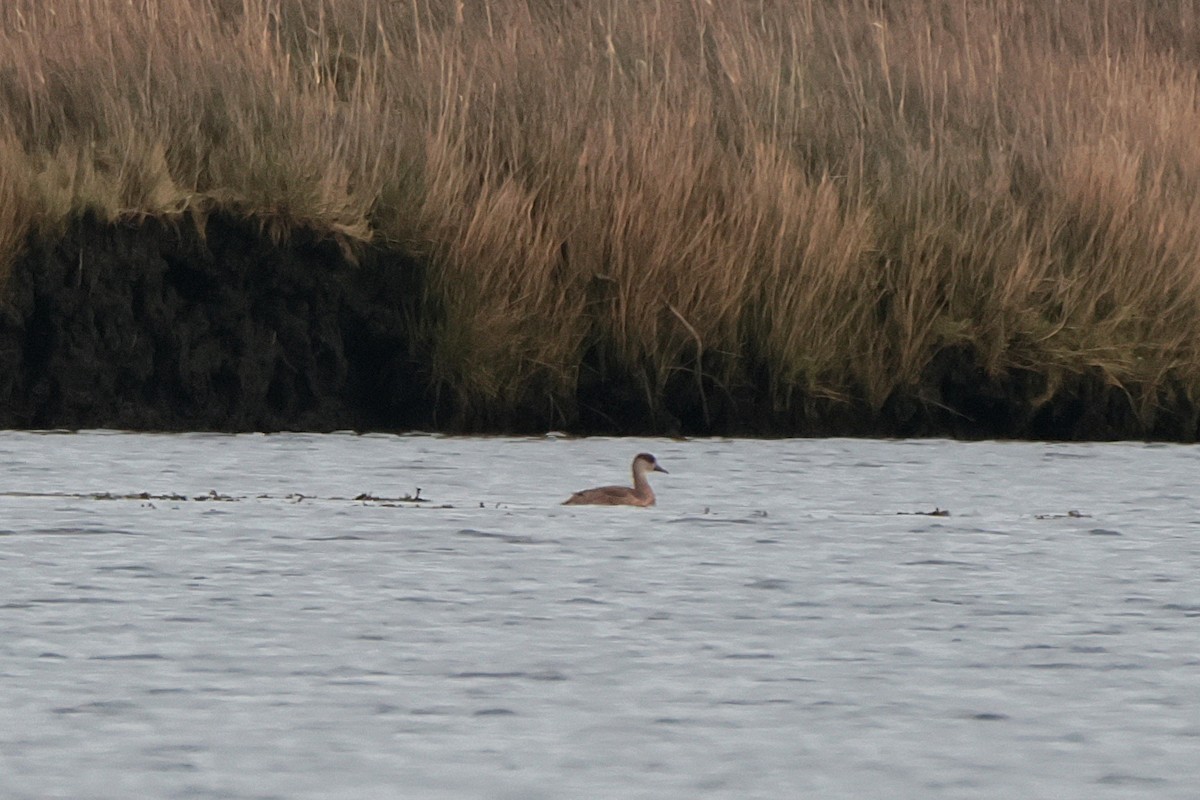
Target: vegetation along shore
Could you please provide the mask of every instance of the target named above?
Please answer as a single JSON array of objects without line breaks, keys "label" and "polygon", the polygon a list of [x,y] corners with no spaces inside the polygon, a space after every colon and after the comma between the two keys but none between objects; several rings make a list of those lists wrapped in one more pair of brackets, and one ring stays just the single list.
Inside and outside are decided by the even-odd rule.
[{"label": "vegetation along shore", "polygon": [[932,435],[1196,440],[1200,417],[1200,10],[1191,0],[1154,2],[974,0],[674,0],[8,0],[0,19],[0,426],[250,429],[431,428],[456,431]]}]

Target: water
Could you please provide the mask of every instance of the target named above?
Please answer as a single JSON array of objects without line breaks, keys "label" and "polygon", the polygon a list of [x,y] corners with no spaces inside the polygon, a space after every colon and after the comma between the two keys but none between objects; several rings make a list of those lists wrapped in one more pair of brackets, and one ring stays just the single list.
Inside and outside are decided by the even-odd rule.
[{"label": "water", "polygon": [[[259,436],[4,433],[0,446],[0,798],[95,798],[1195,798],[1200,779],[1200,511],[1194,498],[1200,448],[1176,446],[853,441],[659,441],[283,435]],[[561,507],[571,490],[623,480],[633,453],[651,449],[671,474],[654,476],[660,504],[652,509]],[[413,495],[419,486],[426,504],[351,499]]]}]

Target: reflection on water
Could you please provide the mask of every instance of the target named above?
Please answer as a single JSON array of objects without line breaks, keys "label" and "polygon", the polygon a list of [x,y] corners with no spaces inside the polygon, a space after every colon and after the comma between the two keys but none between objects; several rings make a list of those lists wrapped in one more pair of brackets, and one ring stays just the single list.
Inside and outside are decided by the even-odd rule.
[{"label": "reflection on water", "polygon": [[[851,441],[657,441],[292,435],[260,436],[6,433],[0,435],[5,477],[0,492],[0,789],[2,797],[387,798],[946,797],[1191,798],[1200,779],[1196,617],[1200,616],[1200,512],[1190,498],[1200,450],[1173,446]],[[653,450],[671,474],[656,476],[657,508],[560,507],[571,490],[621,480],[638,450]]]}]

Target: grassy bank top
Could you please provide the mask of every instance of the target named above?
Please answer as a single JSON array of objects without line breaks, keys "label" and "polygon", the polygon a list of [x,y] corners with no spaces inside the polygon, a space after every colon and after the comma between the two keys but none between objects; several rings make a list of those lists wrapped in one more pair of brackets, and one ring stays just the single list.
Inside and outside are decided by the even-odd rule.
[{"label": "grassy bank top", "polygon": [[1194,407],[1200,395],[1200,103],[1200,13],[1193,2],[1119,3],[1085,0],[1038,4],[1006,0],[761,0],[757,2],[594,0],[362,0],[11,0],[0,7],[0,264],[8,264],[30,236],[50,237],[84,212],[116,221],[228,212],[256,220],[273,236],[303,225],[354,244],[375,241],[418,254],[428,267],[421,322],[412,337],[436,385],[469,425],[487,426],[528,410],[569,423],[585,373],[622,377],[654,404],[672,382],[693,382],[704,414],[714,394],[754,391],[782,414],[820,403],[939,402],[939,354],[965,351],[985,375],[1031,374],[1020,402],[1035,408],[1086,380],[1119,392],[1149,425],[1162,407]]}]

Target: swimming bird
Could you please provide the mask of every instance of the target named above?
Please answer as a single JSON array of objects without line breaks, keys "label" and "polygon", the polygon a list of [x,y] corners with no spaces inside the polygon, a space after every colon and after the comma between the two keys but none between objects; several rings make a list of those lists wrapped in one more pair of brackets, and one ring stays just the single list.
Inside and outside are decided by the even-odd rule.
[{"label": "swimming bird", "polygon": [[657,462],[654,455],[647,453],[639,453],[634,459],[632,465],[633,487],[619,486],[608,486],[589,489],[574,493],[562,504],[567,505],[612,505],[653,506],[656,501],[655,495],[649,484],[646,474],[653,471],[667,473]]}]

